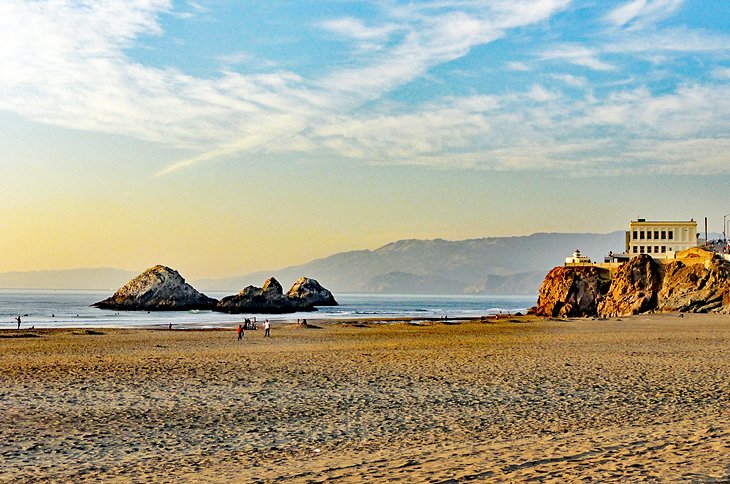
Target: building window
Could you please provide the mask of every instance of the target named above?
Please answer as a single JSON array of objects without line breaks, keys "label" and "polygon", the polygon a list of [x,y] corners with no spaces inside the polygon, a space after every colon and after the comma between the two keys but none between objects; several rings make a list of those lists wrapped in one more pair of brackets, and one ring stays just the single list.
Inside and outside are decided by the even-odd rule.
[{"label": "building window", "polygon": [[652,246],[648,246],[646,247],[647,251],[648,254],[652,253]]},{"label": "building window", "polygon": [[661,246],[661,253],[666,253],[666,246]]},{"label": "building window", "polygon": [[[640,231],[640,236],[639,238],[643,240],[645,237],[645,233],[644,231]],[[643,250],[642,251],[643,253]]]},{"label": "building window", "polygon": [[652,232],[647,230],[646,235],[647,240],[651,240],[652,238]]},{"label": "building window", "polygon": [[645,248],[644,246],[640,246],[640,253],[645,253]]},{"label": "building window", "polygon": [[661,240],[666,240],[667,234],[667,232],[665,231],[661,231]]},{"label": "building window", "polygon": [[657,253],[657,255],[660,251],[660,247],[658,246],[654,246],[654,253]]},{"label": "building window", "polygon": [[633,232],[633,239],[637,239],[638,237],[638,233],[635,229]]},{"label": "building window", "polygon": [[668,238],[669,240],[673,240],[674,233],[671,229],[669,232],[668,230]]},{"label": "building window", "polygon": [[657,240],[659,239],[659,231],[654,231],[654,239]]},{"label": "building window", "polygon": [[638,253],[638,248],[637,246],[633,246],[633,252],[634,254]]}]

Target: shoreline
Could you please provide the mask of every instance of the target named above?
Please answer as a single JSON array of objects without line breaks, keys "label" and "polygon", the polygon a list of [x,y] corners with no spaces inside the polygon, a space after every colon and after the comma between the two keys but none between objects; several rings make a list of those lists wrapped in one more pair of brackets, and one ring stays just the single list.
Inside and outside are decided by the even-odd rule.
[{"label": "shoreline", "polygon": [[612,319],[551,320],[507,317],[495,322],[466,321],[458,324],[363,323],[331,324],[314,331],[291,324],[274,325],[270,339],[260,331],[248,331],[239,343],[233,329],[200,330],[63,328],[38,330],[40,338],[0,338],[0,476],[7,480],[184,480],[218,482],[345,480],[385,480],[430,481],[482,479],[500,481],[593,479],[600,482],[633,480],[704,481],[730,478],[726,456],[730,448],[730,315],[652,315]]},{"label": "shoreline", "polygon": [[[408,316],[398,317],[363,317],[299,318],[309,325],[317,326],[372,324],[396,324],[400,323],[429,324],[443,324],[447,325],[474,322],[492,323],[510,318],[527,320],[543,318],[520,314],[515,315],[505,314],[498,315],[466,316],[449,318]],[[169,331],[167,324],[159,323],[150,323],[125,326],[100,326],[89,324],[74,326],[58,326],[26,327],[22,326],[19,330],[13,327],[0,328],[0,334],[11,332],[36,331],[93,330],[152,330]],[[245,318],[238,321],[216,321],[201,323],[173,323],[173,331],[226,331],[232,329],[236,329],[238,325],[243,323]],[[292,320],[271,320],[272,326],[282,327],[295,326],[302,324]],[[266,318],[258,318],[256,323],[260,326]],[[16,323],[5,323],[10,326]]]}]

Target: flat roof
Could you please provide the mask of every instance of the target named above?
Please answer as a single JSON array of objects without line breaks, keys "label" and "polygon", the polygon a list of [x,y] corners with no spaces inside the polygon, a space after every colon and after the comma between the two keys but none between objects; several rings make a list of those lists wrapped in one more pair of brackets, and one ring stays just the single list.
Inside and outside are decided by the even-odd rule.
[{"label": "flat roof", "polygon": [[640,219],[642,220],[635,220],[631,221],[631,224],[639,223],[652,224],[696,224],[697,222],[693,220],[685,221],[672,221],[650,220],[646,220]]}]

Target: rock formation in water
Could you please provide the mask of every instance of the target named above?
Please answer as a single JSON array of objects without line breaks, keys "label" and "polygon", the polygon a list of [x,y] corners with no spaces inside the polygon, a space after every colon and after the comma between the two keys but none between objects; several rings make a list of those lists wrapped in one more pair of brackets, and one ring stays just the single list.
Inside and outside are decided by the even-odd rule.
[{"label": "rock formation in water", "polygon": [[659,264],[649,255],[642,254],[623,264],[612,279],[608,293],[598,306],[597,313],[604,317],[610,317],[637,314],[652,310],[657,307],[657,298],[662,285],[661,269]]},{"label": "rock formation in water", "polygon": [[282,288],[276,279],[272,277],[266,281],[262,288],[248,286],[236,295],[224,297],[215,307],[216,311],[232,313],[288,313],[302,311],[316,311],[315,306],[338,305],[330,291],[321,286],[316,280],[303,277],[298,280],[285,295]]},{"label": "rock formation in water", "polygon": [[301,277],[294,284],[287,293],[287,298],[301,301],[312,306],[337,306],[338,304],[331,292],[319,284],[316,280],[305,277]]},{"label": "rock formation in water", "polygon": [[560,266],[551,270],[546,277],[540,289],[537,305],[531,309],[530,313],[540,316],[557,317],[578,317],[595,315],[599,302],[607,292],[610,284],[610,275],[608,270],[592,266],[574,267],[564,267]]},{"label": "rock formation in water", "polygon": [[157,265],[145,271],[120,288],[111,297],[92,305],[101,309],[124,310],[142,310],[153,311],[164,310],[168,311],[173,310],[211,309],[218,301],[208,297],[191,287],[178,272],[168,267]]},{"label": "rock formation in water", "polygon": [[714,312],[730,313],[730,262],[717,255],[697,248],[678,253],[675,260],[660,263],[645,254],[633,258],[619,268],[612,280],[608,282],[608,270],[595,267],[556,267],[548,273],[540,289],[537,305],[529,312],[540,316],[565,317],[598,316],[606,317],[625,316],[653,311]]}]

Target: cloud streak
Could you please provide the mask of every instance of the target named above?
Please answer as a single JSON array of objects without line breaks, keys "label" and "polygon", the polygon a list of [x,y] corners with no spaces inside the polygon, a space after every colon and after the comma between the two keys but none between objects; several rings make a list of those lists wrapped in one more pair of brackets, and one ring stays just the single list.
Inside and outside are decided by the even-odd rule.
[{"label": "cloud streak", "polygon": [[683,5],[683,0],[632,0],[609,12],[606,18],[607,21],[617,27],[632,29],[642,29],[666,19],[676,12]]},{"label": "cloud streak", "polygon": [[[517,1],[439,0],[403,4],[383,3],[378,17],[366,21],[352,16],[323,20],[318,26],[326,36],[351,45],[352,62],[343,67],[333,64],[308,77],[267,64],[268,73],[242,74],[231,69],[254,54],[222,53],[217,57],[226,65],[215,77],[196,77],[174,68],[152,67],[130,60],[128,49],[142,45],[147,36],[164,36],[161,17],[178,14],[170,0],[119,0],[75,2],[5,0],[0,9],[0,108],[39,122],[76,129],[119,134],[190,150],[193,155],[157,170],[160,176],[213,160],[263,152],[285,152],[304,157],[334,156],[362,162],[495,170],[549,170],[576,173],[623,172],[645,167],[658,171],[728,173],[727,134],[730,130],[730,91],[726,67],[710,67],[710,81],[685,82],[671,92],[654,93],[643,84],[595,83],[596,76],[617,76],[628,57],[664,52],[726,55],[727,38],[687,29],[659,30],[654,27],[683,6],[680,0],[639,0],[623,3],[602,18],[617,30],[604,35],[601,42],[559,41],[551,46],[540,45],[531,64],[511,59],[497,63],[507,72],[528,77],[526,82],[499,95],[461,94],[407,104],[387,97],[395,90],[425,76],[430,70],[468,56],[474,49],[507,38],[512,30],[540,25],[571,6],[568,0]],[[214,14],[196,2],[188,2],[186,15]]]}]

